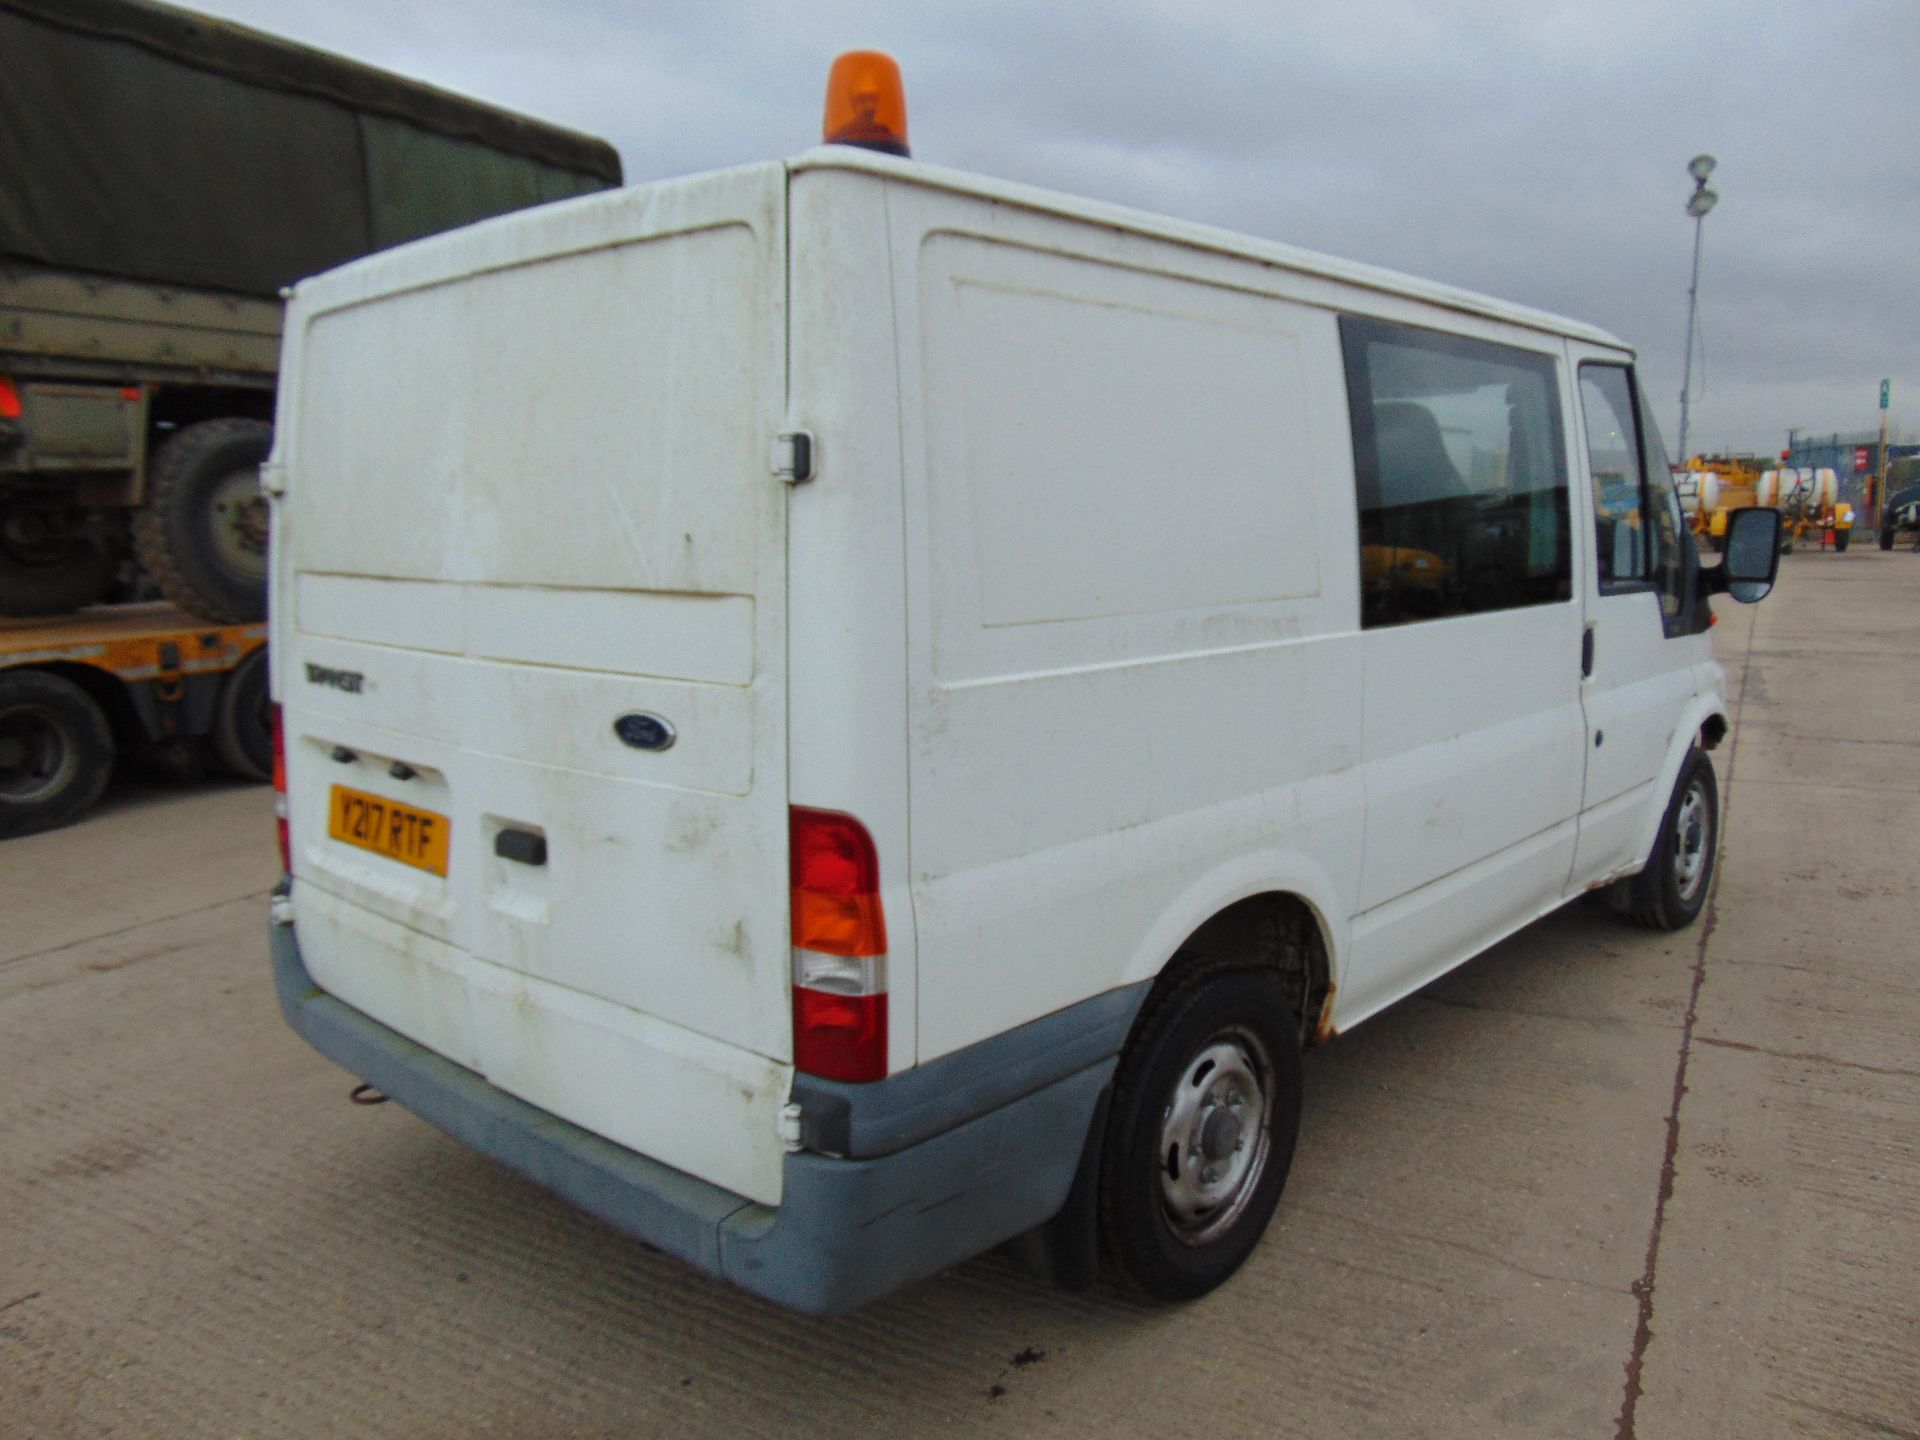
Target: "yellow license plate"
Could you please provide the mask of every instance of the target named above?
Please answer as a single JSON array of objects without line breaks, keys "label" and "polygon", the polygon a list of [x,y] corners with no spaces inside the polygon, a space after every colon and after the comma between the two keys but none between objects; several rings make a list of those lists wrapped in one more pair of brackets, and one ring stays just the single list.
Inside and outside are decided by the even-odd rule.
[{"label": "yellow license plate", "polygon": [[328,833],[334,839],[441,876],[447,875],[450,826],[445,816],[398,801],[336,784],[332,787]]}]

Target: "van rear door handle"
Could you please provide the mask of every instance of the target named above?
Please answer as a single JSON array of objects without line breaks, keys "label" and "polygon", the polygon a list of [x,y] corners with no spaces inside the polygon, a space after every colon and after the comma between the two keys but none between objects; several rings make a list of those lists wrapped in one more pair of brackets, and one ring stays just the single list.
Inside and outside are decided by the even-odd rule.
[{"label": "van rear door handle", "polygon": [[1589,625],[1583,631],[1581,662],[1582,678],[1591,678],[1593,674],[1595,643],[1595,631],[1593,626]]},{"label": "van rear door handle", "polygon": [[496,855],[505,859],[532,866],[544,866],[547,861],[547,843],[543,834],[506,827],[496,834],[494,848]]}]

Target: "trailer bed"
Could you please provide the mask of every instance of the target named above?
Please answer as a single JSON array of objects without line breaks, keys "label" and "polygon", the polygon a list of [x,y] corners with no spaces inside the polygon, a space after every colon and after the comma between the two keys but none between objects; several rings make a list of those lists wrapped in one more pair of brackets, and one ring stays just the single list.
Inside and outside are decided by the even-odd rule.
[{"label": "trailer bed", "polygon": [[93,607],[57,617],[0,617],[0,669],[23,665],[80,664],[111,673],[124,682],[152,679],[173,671],[183,676],[228,670],[266,639],[266,624],[215,625],[200,621],[179,608],[163,602]]}]

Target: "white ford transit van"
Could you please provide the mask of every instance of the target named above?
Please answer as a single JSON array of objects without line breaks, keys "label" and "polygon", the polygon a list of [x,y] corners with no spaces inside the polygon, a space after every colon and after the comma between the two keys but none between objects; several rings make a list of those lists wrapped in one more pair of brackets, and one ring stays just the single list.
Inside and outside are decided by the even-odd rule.
[{"label": "white ford transit van", "polygon": [[272,661],[281,717],[287,881],[273,902],[271,951],[285,1016],[317,1048],[421,1116],[657,1247],[791,1307],[848,1308],[1017,1236],[1069,1285],[1090,1281],[1098,1258],[1151,1297],[1191,1297],[1223,1281],[1257,1243],[1287,1176],[1300,1106],[1299,1056],[1579,894],[1605,885],[1626,916],[1664,928],[1691,922],[1711,883],[1718,811],[1710,751],[1727,726],[1707,593],[1764,594],[1776,566],[1777,514],[1743,514],[1725,567],[1701,569],[1628,347],[1600,331],[1527,309],[1261,241],[836,145],[788,160],[627,189],[505,217],[360,261],[299,285],[291,304],[273,460]]}]

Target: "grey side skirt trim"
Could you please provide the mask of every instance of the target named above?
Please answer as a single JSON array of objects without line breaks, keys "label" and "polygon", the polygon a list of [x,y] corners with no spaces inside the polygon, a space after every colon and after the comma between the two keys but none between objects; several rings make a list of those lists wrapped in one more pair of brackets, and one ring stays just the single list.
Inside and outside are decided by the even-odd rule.
[{"label": "grey side skirt trim", "polygon": [[270,950],[281,1007],[289,1025],[315,1048],[419,1116],[615,1226],[709,1273],[796,1309],[824,1314],[853,1308],[1004,1242],[1052,1218],[1066,1201],[1095,1110],[1118,1061],[1110,1054],[909,1147],[880,1158],[850,1161],[801,1152],[787,1156],[782,1205],[766,1207],[617,1145],[522,1101],[318,989],[301,959],[292,926],[270,926]]}]

